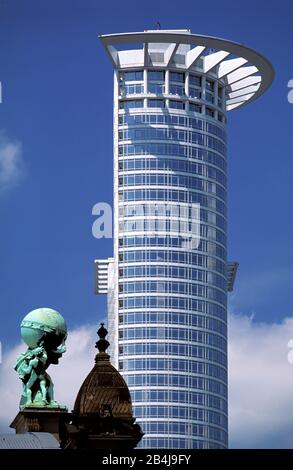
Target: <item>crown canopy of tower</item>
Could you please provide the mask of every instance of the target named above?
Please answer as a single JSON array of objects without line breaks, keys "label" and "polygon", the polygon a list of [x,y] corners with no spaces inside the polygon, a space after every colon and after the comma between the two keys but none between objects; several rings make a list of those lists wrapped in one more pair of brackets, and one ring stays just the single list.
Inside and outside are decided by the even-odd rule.
[{"label": "crown canopy of tower", "polygon": [[142,32],[124,33],[105,35],[101,35],[100,38],[110,58],[115,69],[143,67],[157,67],[176,68],[187,71],[195,70],[204,74],[212,74],[218,79],[222,81],[226,87],[226,110],[229,111],[244,105],[252,101],[265,92],[272,82],[274,77],[274,71],[270,62],[257,52],[241,44],[227,40],[213,37],[191,34],[190,30],[149,30]]}]

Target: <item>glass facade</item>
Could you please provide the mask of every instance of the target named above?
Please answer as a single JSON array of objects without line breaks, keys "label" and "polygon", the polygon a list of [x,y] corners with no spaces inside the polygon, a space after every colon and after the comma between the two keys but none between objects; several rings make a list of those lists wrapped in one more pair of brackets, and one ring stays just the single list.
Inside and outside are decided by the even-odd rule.
[{"label": "glass facade", "polygon": [[[223,85],[219,80],[194,73],[146,68],[129,71],[118,70],[115,123],[116,167],[115,171],[117,292],[118,302],[118,366],[129,386],[133,399],[134,413],[145,434],[140,446],[148,448],[227,448],[227,330],[226,185],[226,138]],[[196,245],[187,243],[193,218],[195,205],[200,214]]]}]

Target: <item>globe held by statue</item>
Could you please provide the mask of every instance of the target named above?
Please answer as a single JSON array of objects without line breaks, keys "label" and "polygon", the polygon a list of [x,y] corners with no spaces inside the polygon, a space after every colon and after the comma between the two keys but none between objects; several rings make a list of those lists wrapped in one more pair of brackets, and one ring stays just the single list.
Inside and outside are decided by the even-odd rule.
[{"label": "globe held by statue", "polygon": [[21,336],[28,347],[27,351],[18,357],[16,363],[15,368],[22,382],[23,386],[22,394],[20,404],[20,409],[31,407],[41,407],[66,408],[60,406],[54,399],[53,383],[51,378],[46,371],[51,364],[58,364],[60,358],[66,351],[65,343],[67,336],[67,327],[64,319],[59,312],[50,308],[39,308],[32,311],[25,316],[21,323]]}]

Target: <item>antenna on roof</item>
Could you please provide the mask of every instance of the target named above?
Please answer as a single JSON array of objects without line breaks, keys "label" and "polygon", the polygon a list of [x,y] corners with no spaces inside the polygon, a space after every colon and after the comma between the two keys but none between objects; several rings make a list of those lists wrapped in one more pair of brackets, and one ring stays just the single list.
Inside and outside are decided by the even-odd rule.
[{"label": "antenna on roof", "polygon": [[156,28],[157,30],[161,30],[161,24],[158,20],[158,22],[156,22]]}]

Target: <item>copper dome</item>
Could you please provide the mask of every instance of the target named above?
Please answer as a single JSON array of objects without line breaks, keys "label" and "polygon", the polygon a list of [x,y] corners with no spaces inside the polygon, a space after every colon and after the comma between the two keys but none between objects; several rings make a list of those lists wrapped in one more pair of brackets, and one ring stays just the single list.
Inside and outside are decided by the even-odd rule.
[{"label": "copper dome", "polygon": [[74,413],[76,416],[83,417],[93,414],[104,416],[108,414],[116,418],[132,418],[132,402],[128,387],[125,381],[118,371],[113,367],[109,361],[110,357],[105,351],[109,344],[105,338],[107,331],[102,325],[98,332],[100,339],[97,344],[99,352],[96,356],[94,367],[83,383],[77,396],[74,407]]}]

